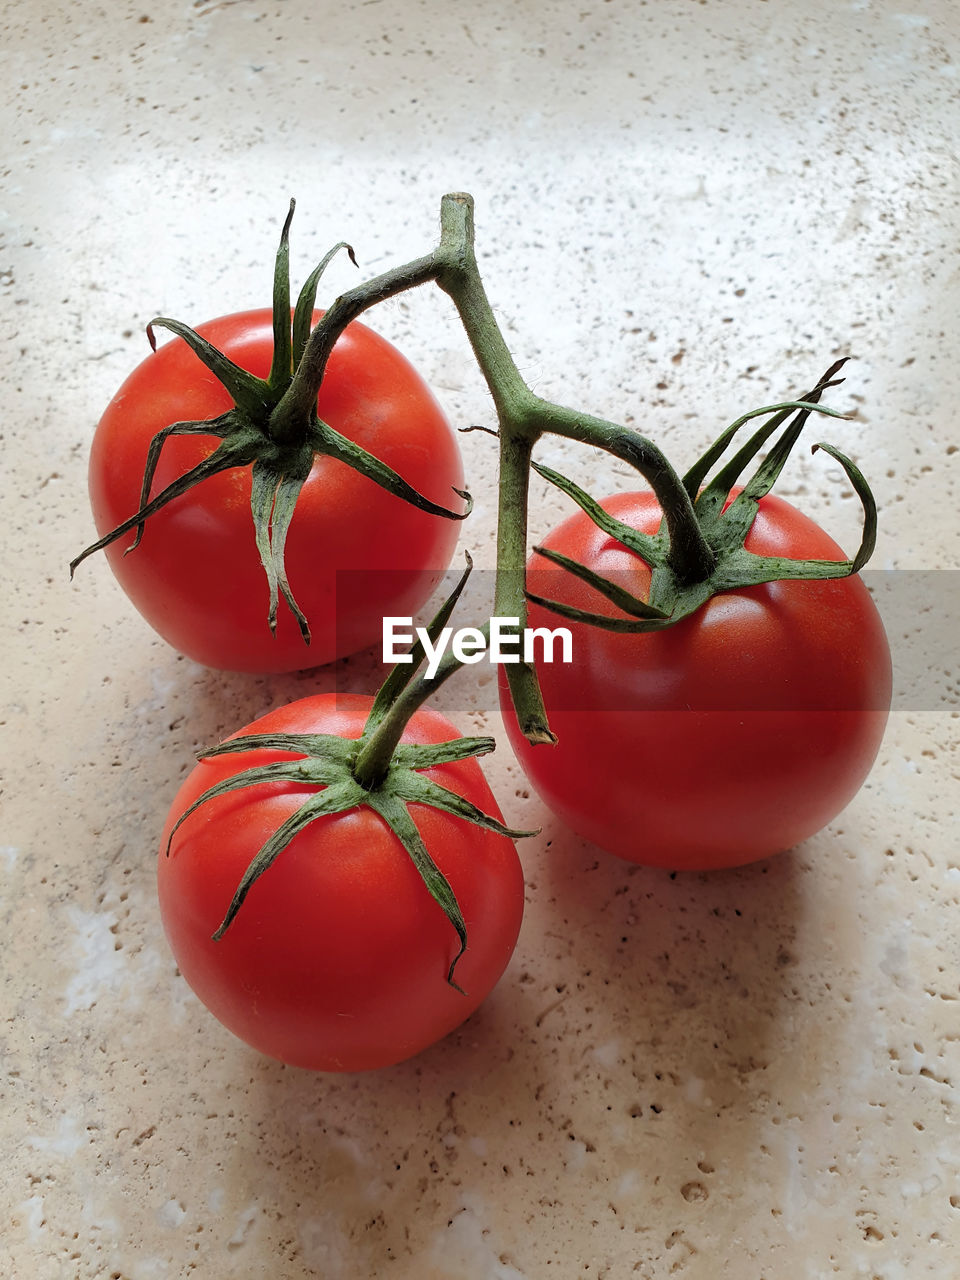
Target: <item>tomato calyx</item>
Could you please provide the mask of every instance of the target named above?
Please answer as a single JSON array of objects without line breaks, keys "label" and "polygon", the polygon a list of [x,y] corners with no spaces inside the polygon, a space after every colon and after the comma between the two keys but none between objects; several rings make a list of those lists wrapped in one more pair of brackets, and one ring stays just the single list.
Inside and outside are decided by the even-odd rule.
[{"label": "tomato calyx", "polygon": [[[511,839],[535,833],[512,829],[462,796],[425,775],[429,769],[491,753],[497,745],[492,737],[462,737],[438,743],[405,743],[399,740],[413,713],[460,664],[447,660],[430,679],[418,674],[426,652],[420,642],[411,651],[412,663],[395,666],[377,692],[359,739],[347,739],[331,734],[256,733],[232,738],[197,754],[200,761],[228,754],[264,751],[289,753],[292,758],[253,765],[205,790],[180,816],[170,832],[166,850],[168,857],[175,832],[203,805],[216,798],[244,788],[271,783],[314,788],[301,806],[271,835],[246,868],[213,939],[219,941],[235,919],[252,887],[302,831],[315,821],[365,806],[377,813],[404,847],[432,898],[444,912],[458,938],[458,948],[446,975],[447,983],[462,992],[453,975],[468,943],[466,923],[453,889],[425,845],[409,806],[428,806]],[[462,591],[473,564],[467,554],[467,569],[426,630],[434,642]]]},{"label": "tomato calyx", "polygon": [[[280,597],[294,616],[305,644],[310,644],[310,624],[295,600],[284,568],[284,547],[299,495],[317,457],[336,458],[397,497],[431,515],[454,520],[465,519],[473,505],[469,492],[453,488],[467,508],[459,513],[425,497],[392,468],[319,418],[316,406],[315,374],[301,367],[311,334],[318,284],[324,271],[338,251],[345,250],[356,266],[354,250],[343,241],[330,250],[305,281],[291,314],[289,270],[289,231],[296,202],[291,200],[275,261],[273,293],[274,348],[269,376],[261,379],[235,363],[189,326],[166,317],[156,317],[146,327],[152,350],[157,350],[155,331],[159,326],[183,340],[231,396],[234,407],[214,419],[174,422],[152,437],[145,462],[138,510],[84,550],[70,564],[71,578],[82,561],[132,532],[135,536],[123,554],[129,554],[141,543],[146,523],[154,514],[212,476],[236,468],[251,468],[251,511],[257,548],[269,589],[267,624],[275,634]],[[164,445],[172,436],[203,435],[220,441],[208,456],[151,497],[151,490]],[[301,393],[306,382],[310,394],[298,398],[307,405],[291,428],[290,414],[284,415],[281,431],[275,413],[291,392]]]},{"label": "tomato calyx", "polygon": [[[820,580],[857,574],[872,554],[876,541],[877,509],[869,484],[851,459],[830,443],[818,442],[811,451],[825,451],[841,465],[863,507],[863,529],[860,547],[853,558],[839,561],[758,555],[747,550],[743,544],[758,512],[760,500],[769,493],[778,478],[811,413],[850,417],[818,404],[823,391],[844,381],[835,377],[846,359],[835,362],[808,394],[801,399],[754,410],[738,418],[712,444],[682,478],[700,533],[713,558],[705,572],[695,577],[680,575],[672,561],[668,511],[655,535],[641,532],[610,515],[599,503],[569,479],[535,461],[532,468],[575,501],[594,523],[651,568],[648,596],[644,599],[573,559],[544,546],[534,547],[537,554],[586,582],[627,617],[583,610],[527,591],[526,599],[569,619],[617,632],[634,633],[666,629],[688,616],[716,594],[785,579]],[[757,417],[767,419],[706,484],[707,475],[726,452],[740,428]],[[783,431],[748,481],[738,489],[739,478],[770,437],[783,426]]]}]

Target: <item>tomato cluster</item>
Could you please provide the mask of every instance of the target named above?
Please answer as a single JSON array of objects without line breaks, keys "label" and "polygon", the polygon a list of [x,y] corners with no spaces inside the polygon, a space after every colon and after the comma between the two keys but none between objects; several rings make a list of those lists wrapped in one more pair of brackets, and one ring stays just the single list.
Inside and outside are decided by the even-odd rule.
[{"label": "tomato cluster", "polygon": [[[514,675],[501,681],[503,724],[521,766],[548,807],[581,837],[629,861],[681,871],[740,866],[790,847],[828,824],[855,795],[876,757],[891,701],[890,657],[882,623],[857,571],[872,547],[876,507],[859,471],[832,447],[865,505],[865,542],[852,562],[816,524],[768,491],[838,363],[803,401],[756,411],[733,425],[681,481],[642,437],[564,414],[527,393],[481,306],[472,245],[372,282],[366,303],[434,278],[457,300],[488,381],[500,375],[501,474],[550,429],[607,449],[666,487],[596,501],[549,473],[581,506],[528,559],[528,625],[550,628],[563,616],[572,631],[571,661],[538,662],[533,683],[545,721],[520,728]],[[313,696],[272,712],[203,756],[172,803],[157,862],[160,914],[184,978],[221,1022],[250,1045],[287,1063],[328,1071],[360,1071],[401,1061],[447,1034],[471,1013],[504,973],[520,929],[525,886],[512,837],[474,757],[493,749],[493,740],[465,738],[423,703],[455,663],[426,678],[396,668],[374,698]],[[378,643],[384,616],[415,616],[449,566],[464,513],[447,509],[451,493],[466,498],[456,438],[427,385],[396,348],[352,318],[338,325],[313,309],[319,267],[291,313],[286,268],[287,219],[278,255],[273,308],[223,317],[194,330],[157,320],[177,334],[133,371],[103,415],[90,452],[90,494],[99,540],[77,559],[104,548],[117,579],[146,620],[176,649],[199,663],[244,672],[289,671],[318,665]],[[705,490],[705,476],[743,422],[778,411]],[[734,476],[794,410],[798,411],[748,485],[737,489]],[[465,208],[465,196],[444,205],[444,238]],[[504,502],[502,520],[516,520],[525,547],[525,513]],[[439,636],[460,587],[430,625]]]}]

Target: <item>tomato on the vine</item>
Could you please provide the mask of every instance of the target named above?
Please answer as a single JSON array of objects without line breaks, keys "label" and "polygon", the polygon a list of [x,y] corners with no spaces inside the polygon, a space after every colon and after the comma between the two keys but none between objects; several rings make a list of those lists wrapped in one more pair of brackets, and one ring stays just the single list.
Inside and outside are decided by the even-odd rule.
[{"label": "tomato on the vine", "polygon": [[[435,588],[449,564],[458,536],[458,523],[410,504],[335,457],[317,456],[300,491],[285,543],[286,570],[291,590],[313,633],[308,647],[290,610],[279,609],[274,636],[267,624],[268,589],[251,519],[251,468],[238,467],[212,475],[149,517],[139,545],[127,555],[133,532],[105,548],[109,562],[123,589],[152,627],[178,651],[207,666],[253,672],[276,672],[316,666],[372,645],[379,639],[383,614],[414,615]],[[398,350],[368,327],[353,321],[335,344],[318,396],[318,417],[400,475],[410,487],[446,506],[464,481],[455,435],[427,384]],[[141,485],[151,440],[171,424],[215,419],[231,408],[231,397],[180,336],[160,346],[132,372],[108,407],[95,432],[89,466],[89,488],[96,527],[101,537],[139,510]],[[270,308],[224,316],[199,327],[198,332],[242,369],[266,379],[274,352],[274,319]],[[173,434],[164,441],[151,492],[155,494],[209,456],[219,443],[213,434]]]},{"label": "tomato on the vine", "polygon": [[[521,734],[504,688],[504,721],[522,768],[547,805],[577,833],[613,854],[637,863],[679,869],[708,869],[746,864],[787,849],[824,827],[848,804],[864,781],[879,748],[891,701],[891,661],[882,621],[863,581],[857,575],[819,580],[782,580],[719,593],[676,624],[634,635],[602,630],[531,604],[530,627],[568,626],[572,634],[572,662],[538,662],[537,669],[555,745],[531,745]],[[566,556],[644,598],[650,583],[649,567],[580,510],[544,538],[543,547]],[[762,498],[744,548],[759,555],[842,560],[843,552],[820,527],[784,500],[768,495]],[[588,583],[534,553],[527,567],[531,593],[592,613],[604,603]],[[626,525],[654,535],[663,515],[652,493],[623,493],[600,504]]]},{"label": "tomato on the vine", "polygon": [[[394,829],[374,808],[362,803],[311,817],[251,885],[227,928],[223,921],[246,870],[278,830],[326,790],[297,777],[301,762],[288,749],[245,749],[204,757],[184,782],[170,810],[158,857],[158,891],[163,924],[182,976],[212,1013],[230,1030],[253,1047],[288,1064],[326,1071],[360,1071],[392,1064],[412,1056],[452,1031],[475,1010],[500,978],[515,947],[523,910],[523,875],[512,839],[492,828],[501,816],[476,759],[461,757],[423,769],[412,765],[413,783],[395,789],[409,798],[417,786],[436,784],[463,798],[465,812],[482,811],[486,826],[413,799],[407,807],[423,845],[455,896],[464,923],[465,947]],[[316,695],[273,711],[234,735],[333,735],[348,743],[361,737],[374,699],[358,695]],[[400,744],[449,744],[459,734],[439,713],[420,706],[406,725]],[[292,773],[215,795],[190,810],[211,786],[233,783],[245,770],[292,760]],[[415,759],[416,748],[400,745],[401,758]]]}]

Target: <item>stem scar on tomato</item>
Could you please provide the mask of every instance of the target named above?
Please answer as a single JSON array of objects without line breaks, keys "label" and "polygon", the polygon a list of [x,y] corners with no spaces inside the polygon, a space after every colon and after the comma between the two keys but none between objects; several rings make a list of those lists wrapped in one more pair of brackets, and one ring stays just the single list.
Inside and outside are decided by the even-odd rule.
[{"label": "stem scar on tomato", "polygon": [[[380,816],[405,849],[427,889],[456,932],[460,946],[447,972],[447,982],[460,991],[453,974],[468,945],[467,926],[455,893],[422,839],[408,806],[425,805],[505,837],[518,838],[536,833],[511,829],[467,799],[425,776],[424,770],[488,754],[496,748],[492,737],[463,737],[432,744],[401,742],[402,735],[413,714],[461,664],[448,656],[432,677],[418,674],[426,653],[421,640],[410,653],[411,662],[394,666],[373,701],[361,737],[352,740],[329,734],[256,733],[239,736],[199,753],[200,760],[260,750],[289,752],[293,758],[247,767],[207,789],[180,814],[170,831],[166,846],[167,857],[177,831],[202,806],[212,799],[250,786],[288,782],[315,787],[309,798],[271,834],[247,867],[213,939],[219,942],[237,916],[250,890],[303,829],[318,820],[366,805]],[[472,558],[466,553],[467,566],[456,586],[425,630],[433,644],[447,622],[472,570]]]},{"label": "stem scar on tomato", "polygon": [[[273,291],[273,354],[268,377],[259,377],[240,366],[192,328],[168,317],[157,317],[146,326],[151,348],[156,352],[156,328],[165,328],[184,341],[230,396],[234,407],[208,420],[171,422],[151,438],[144,467],[138,509],[81,552],[70,564],[71,578],[82,561],[132,532],[134,536],[124,555],[140,545],[148,519],[210,477],[238,468],[251,468],[250,505],[257,551],[269,589],[267,623],[275,635],[280,598],[295,619],[304,644],[310,644],[312,629],[289,584],[285,563],[285,545],[300,493],[317,458],[328,457],[338,460],[404,502],[434,516],[457,521],[467,518],[473,503],[469,493],[454,485],[452,490],[466,503],[459,513],[428,498],[399,475],[395,469],[318,417],[317,397],[324,370],[302,359],[315,330],[311,328],[320,277],[337,252],[344,249],[356,266],[353,248],[342,242],[329,251],[307,279],[291,313],[289,270],[289,231],[296,203],[291,200],[275,261]],[[150,498],[150,493],[164,446],[173,436],[211,436],[221,442],[206,456]],[[329,326],[331,347],[346,325]]]}]

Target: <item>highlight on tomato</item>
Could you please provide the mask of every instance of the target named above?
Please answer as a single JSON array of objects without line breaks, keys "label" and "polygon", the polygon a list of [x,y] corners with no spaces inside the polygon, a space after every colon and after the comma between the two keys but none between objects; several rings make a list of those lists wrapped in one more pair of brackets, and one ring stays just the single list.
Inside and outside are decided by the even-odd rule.
[{"label": "highlight on tomato", "polygon": [[[258,673],[312,668],[376,643],[384,614],[413,615],[429,598],[449,565],[469,502],[455,435],[427,384],[397,348],[357,320],[347,325],[318,369],[304,355],[323,314],[314,307],[320,275],[339,246],[312,272],[291,312],[288,261],[292,202],[276,258],[273,307],[220,317],[194,329],[163,317],[147,326],[154,352],[126,379],[96,427],[89,462],[90,500],[99,538],[73,561],[71,571],[101,548],[125,593],[153,628],[178,651],[207,666]],[[157,348],[155,330],[171,330],[173,339]]]},{"label": "highlight on tomato", "polygon": [[[516,944],[523,912],[524,882],[513,838],[527,833],[508,829],[475,757],[495,749],[492,738],[462,738],[448,720],[422,703],[457,666],[449,661],[433,678],[410,677],[415,667],[396,667],[376,696],[319,694],[272,711],[203,755],[173,801],[158,856],[158,890],[162,922],[182,976],[215,1017],[253,1048],[288,1064],[323,1071],[360,1071],[396,1064],[446,1036],[472,1013],[500,979]],[[448,615],[449,601],[432,625],[434,638]]]},{"label": "highlight on tomato", "polygon": [[[703,870],[751,863],[792,847],[830,823],[854,798],[876,759],[891,702],[891,656],[880,616],[858,572],[875,545],[876,511],[870,489],[853,463],[831,446],[819,445],[841,463],[864,506],[864,541],[851,560],[814,521],[769,491],[812,407],[840,364],[825,375],[746,486],[737,483],[744,467],[789,412],[782,408],[707,485],[705,476],[747,417],[738,420],[683,478],[680,510],[666,511],[652,492],[623,493],[598,502],[546,467],[537,469],[571,496],[581,508],[552,531],[528,561],[529,626],[554,626],[560,613],[572,633],[572,663],[537,663],[537,673],[554,743],[533,745],[520,733],[505,681],[501,682],[505,726],[521,767],[549,808],[582,837],[629,861],[678,870]],[[682,537],[683,557],[670,554]]]}]

